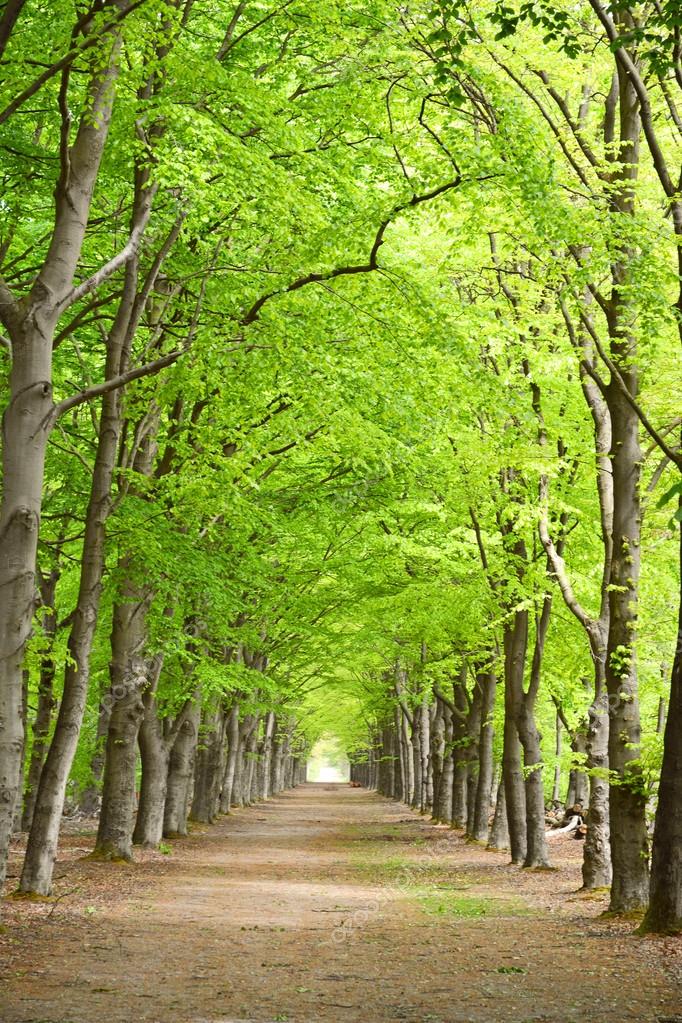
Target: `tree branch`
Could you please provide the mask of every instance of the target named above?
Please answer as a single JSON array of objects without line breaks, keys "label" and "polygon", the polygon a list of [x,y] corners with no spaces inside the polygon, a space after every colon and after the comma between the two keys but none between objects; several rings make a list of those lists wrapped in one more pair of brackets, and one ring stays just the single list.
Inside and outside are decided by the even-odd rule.
[{"label": "tree branch", "polygon": [[120,388],[137,379],[152,375],[176,362],[186,352],[186,348],[169,353],[153,362],[131,369],[100,384],[87,388],[55,405],[45,421],[48,429],[65,413],[77,406],[111,391]]},{"label": "tree branch", "polygon": [[560,720],[563,726],[570,738],[573,738],[573,730],[570,726],[566,717],[562,704],[556,695],[554,693],[550,694]]},{"label": "tree branch", "polygon": [[540,498],[543,506],[538,525],[539,536],[546,554],[551,570],[557,581],[566,605],[587,632],[594,625],[593,619],[580,604],[575,595],[567,573],[564,560],[559,554],[549,532],[549,525],[547,512],[548,490],[548,482],[546,474],[542,474],[540,485]]},{"label": "tree branch", "polygon": [[682,472],[682,454],[669,446],[660,433],[653,425],[646,414],[631,393],[617,366],[609,356],[602,344],[597,333],[589,321],[588,317],[581,311],[581,320],[590,334],[599,355],[609,370],[611,379],[638,417],[640,421],[653,440],[675,465]]},{"label": "tree branch", "polygon": [[135,0],[129,6],[120,11],[110,20],[101,25],[99,31],[87,37],[83,43],[71,49],[61,58],[50,66],[6,106],[0,113],[0,125],[7,121],[23,104],[40,90],[44,84],[71,64],[86,51],[99,44],[106,35],[127,16],[143,4],[147,0]]},{"label": "tree branch", "polygon": [[[296,291],[310,284],[328,281],[339,277],[372,272],[378,269],[378,252],[383,243],[386,230],[397,216],[411,208],[436,198],[450,190],[459,186],[462,182],[461,176],[457,175],[454,179],[421,195],[414,195],[406,202],[397,205],[379,225],[366,263],[341,266],[328,271],[308,274],[300,277],[284,288],[262,295],[251,307],[240,321],[242,326],[247,326],[257,320],[264,305],[273,298]],[[493,175],[488,175],[476,180],[481,181],[486,180]]]},{"label": "tree branch", "polygon": [[158,189],[158,185],[153,185],[149,190],[138,221],[133,227],[126,245],[114,256],[89,278],[71,290],[62,300],[59,304],[60,313],[95,290],[119,269],[125,265],[138,250],[145,230],[148,223],[154,197]]},{"label": "tree branch", "polygon": [[[670,176],[665,157],[658,141],[654,127],[648,90],[630,54],[624,45],[617,45],[624,42],[613,20],[602,7],[600,0],[590,0],[590,5],[604,28],[607,37],[614,51],[615,58],[628,76],[639,101],[642,127],[650,150],[655,169],[667,198],[675,200],[678,191]],[[679,199],[676,203],[679,207]]]},{"label": "tree branch", "polygon": [[0,58],[3,55],[17,21],[25,4],[26,0],[7,0],[0,19]]}]

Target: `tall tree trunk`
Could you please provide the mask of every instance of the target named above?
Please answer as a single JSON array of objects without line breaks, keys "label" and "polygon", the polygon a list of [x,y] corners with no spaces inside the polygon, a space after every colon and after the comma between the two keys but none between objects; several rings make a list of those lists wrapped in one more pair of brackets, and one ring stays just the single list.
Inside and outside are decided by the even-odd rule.
[{"label": "tall tree trunk", "polygon": [[194,792],[190,815],[192,820],[201,823],[213,823],[218,808],[217,801],[220,778],[218,773],[223,735],[223,715],[220,707],[205,707],[202,719],[195,763]]},{"label": "tall tree trunk", "polygon": [[402,738],[402,712],[400,708],[396,706],[393,711],[394,717],[394,725],[393,729],[394,741],[394,799],[404,802],[406,789],[404,754]]},{"label": "tall tree trunk", "polygon": [[[15,797],[13,833],[20,833],[21,827],[26,755],[25,747],[22,751],[20,770],[19,781]],[[22,673],[22,734],[24,737],[24,748],[28,725],[29,676],[29,671],[25,668]]]},{"label": "tall tree trunk", "polygon": [[[249,742],[255,725],[255,716],[251,714],[246,714],[241,717],[239,728],[239,753],[237,762],[235,778],[234,799],[236,805],[243,807],[249,805],[249,775],[247,755]],[[286,754],[286,745],[284,736],[281,736],[278,750],[279,758],[276,768],[275,775],[277,790],[281,791],[284,786],[284,758]]]},{"label": "tall tree trunk", "polygon": [[125,693],[112,706],[106,743],[102,801],[95,847],[93,854],[94,858],[117,861],[128,861],[132,859],[132,836],[136,797],[137,736],[144,711],[141,696],[144,679],[139,678],[130,682]]},{"label": "tall tree trunk", "polygon": [[466,687],[466,663],[461,668],[458,678],[453,682],[452,728],[453,732],[452,750],[453,768],[453,796],[451,814],[451,823],[453,828],[464,829],[467,821],[467,804],[468,748],[470,739],[467,722],[469,711],[469,700]]},{"label": "tall tree trunk", "polygon": [[90,779],[78,798],[81,811],[90,816],[96,816],[100,806],[100,790],[104,770],[106,742],[113,702],[110,686],[101,694],[99,704],[95,746],[90,762]]},{"label": "tall tree trunk", "polygon": [[554,776],[552,791],[552,800],[554,804],[560,802],[561,796],[561,779],[562,735],[562,725],[558,710],[555,714],[555,755],[556,759],[555,763]]},{"label": "tall tree trunk", "polygon": [[421,745],[421,707],[415,707],[412,712],[411,742],[413,762],[413,784],[412,797],[410,805],[415,809],[420,810],[423,808],[423,784],[422,769],[423,765]]},{"label": "tall tree trunk", "polygon": [[453,732],[452,713],[448,705],[442,704],[443,736],[443,744],[442,765],[437,797],[434,807],[434,820],[443,823],[451,824],[452,818],[454,773],[453,744]]},{"label": "tall tree trunk", "polygon": [[[256,798],[255,780],[256,774],[259,717],[257,713],[253,718],[253,723],[244,746],[244,774],[245,778],[244,795],[244,805],[253,805]],[[291,787],[291,782],[289,778],[285,787]],[[290,757],[287,768],[291,768]]]},{"label": "tall tree trunk", "polygon": [[443,701],[436,700],[436,711],[431,731],[431,759],[433,782],[433,809],[432,820],[435,822],[439,820],[441,783],[443,771],[445,740],[444,736],[445,730],[443,715]]},{"label": "tall tree trunk", "polygon": [[549,866],[545,826],[545,808],[542,766],[542,755],[539,732],[535,723],[532,708],[525,706],[519,718],[519,732],[522,737],[525,778],[526,834],[526,854],[522,865],[527,868],[544,868]]},{"label": "tall tree trunk", "polygon": [[[281,777],[283,737],[282,730],[282,722],[278,719],[275,725],[275,731],[273,737],[273,749],[271,767],[271,781],[270,785],[272,795],[277,795],[281,790]],[[236,764],[238,771],[241,759],[241,754]],[[369,775],[367,775],[367,784],[369,787]]]},{"label": "tall tree trunk", "polygon": [[509,849],[510,843],[506,805],[506,788],[504,780],[504,769],[503,769],[497,792],[494,817],[491,827],[487,848],[493,851],[500,851]]},{"label": "tall tree trunk", "polygon": [[21,826],[23,831],[30,830],[52,719],[52,713],[56,703],[54,696],[54,680],[55,674],[54,643],[56,634],[57,616],[55,606],[56,586],[61,572],[55,567],[48,575],[40,574],[40,598],[42,606],[46,609],[41,624],[45,646],[40,662],[40,671],[38,687],[38,704],[32,728],[33,737],[26,786]]},{"label": "tall tree trunk", "polygon": [[401,710],[401,738],[404,772],[404,787],[403,800],[407,805],[412,805],[415,788],[414,767],[414,762],[413,751],[408,718],[406,716],[404,710]]},{"label": "tall tree trunk", "polygon": [[192,786],[201,710],[200,695],[197,691],[192,699],[190,708],[176,736],[170,752],[168,768],[167,790],[164,811],[163,836],[167,838],[185,837],[188,833],[187,822],[192,793]]},{"label": "tall tree trunk", "polygon": [[[682,932],[682,595],[681,591],[676,646],[673,664],[667,721],[665,726],[663,756],[653,839],[650,887],[650,905],[641,929],[646,932],[677,933]],[[682,521],[680,521],[680,569],[682,581]]]},{"label": "tall tree trunk", "polygon": [[481,688],[481,713],[479,747],[479,765],[478,780],[474,802],[474,812],[470,835],[473,840],[485,844],[488,840],[490,805],[494,771],[493,743],[494,735],[493,719],[497,682],[497,677],[491,669],[478,673],[478,683]]},{"label": "tall tree trunk", "polygon": [[432,769],[430,751],[430,735],[431,723],[429,707],[425,696],[419,708],[420,749],[421,755],[421,776],[422,780],[421,811],[425,812],[431,809],[433,801],[433,788]]},{"label": "tall tree trunk", "polygon": [[[610,354],[614,371],[604,393],[611,420],[611,463],[613,486],[613,546],[609,584],[609,622],[606,663],[606,681],[610,708],[609,747],[610,793],[610,837],[613,872],[610,907],[613,912],[630,912],[646,908],[649,893],[648,846],[645,787],[640,764],[640,723],[636,651],[641,531],[640,481],[642,458],[637,414],[619,386],[623,384],[634,399],[638,392],[637,339],[632,327],[636,317],[631,290],[631,260],[635,254],[618,243],[611,266],[612,291],[605,310],[610,340]],[[641,125],[638,97],[628,75],[618,62],[617,80],[620,145],[615,157],[610,205],[616,222],[635,214],[635,184],[638,174]],[[627,11],[622,16],[629,24]]]},{"label": "tall tree trunk", "polygon": [[[227,751],[226,764],[221,795],[220,812],[224,814],[229,814],[233,805],[233,793],[238,761],[241,755],[240,748],[240,707],[239,702],[235,701],[229,711],[226,728],[227,736]],[[270,743],[270,762],[268,766],[270,773],[268,788],[271,788],[272,762],[272,751],[273,739]],[[276,718],[273,722],[273,731],[276,727]]]},{"label": "tall tree trunk", "polygon": [[[639,485],[642,454],[638,439],[639,425],[637,415],[613,384],[608,400],[613,431],[612,462],[614,493],[613,554],[609,592],[610,618],[606,664],[606,678],[610,710],[609,745],[609,767],[613,780],[609,794],[611,823],[610,836],[613,872],[610,909],[615,912],[627,912],[646,908],[649,891],[648,856],[648,838],[646,822],[646,794],[640,764],[640,722],[635,641],[640,554],[640,510]],[[631,389],[636,387],[633,379]]]},{"label": "tall tree trunk", "polygon": [[[164,736],[164,724],[158,716],[156,693],[163,662],[163,656],[159,654],[151,660],[149,675],[142,697],[143,707],[143,717],[138,733],[138,740],[141,762],[140,794],[133,836],[133,844],[152,849],[157,848],[162,838],[170,752],[173,738]],[[179,716],[185,713],[183,708]]]},{"label": "tall tree trunk", "polygon": [[94,855],[104,858],[127,859],[132,858],[132,837],[135,802],[137,747],[138,734],[144,713],[142,694],[148,682],[151,663],[144,658],[144,648],[147,637],[147,617],[152,595],[136,576],[134,559],[124,554],[119,563],[123,580],[119,598],[114,606],[111,636],[112,659],[110,665],[111,689],[111,710],[105,755],[102,801]]},{"label": "tall tree trunk", "polygon": [[529,682],[526,692],[523,688],[523,665],[516,666],[515,673],[518,700],[516,705],[517,727],[523,748],[524,762],[526,819],[526,854],[523,867],[535,869],[550,867],[546,836],[543,773],[543,760],[541,746],[541,737],[535,721],[535,706],[540,686],[544,647],[551,616],[552,598],[548,593],[543,596],[540,613],[535,613],[535,635]]},{"label": "tall tree trunk", "polygon": [[379,753],[377,788],[382,795],[389,797],[391,788],[390,754],[392,739],[392,726],[385,723],[381,730]]},{"label": "tall tree trunk", "polygon": [[525,790],[521,759],[521,744],[518,730],[516,709],[518,700],[513,689],[519,685],[517,676],[520,671],[522,680],[525,661],[528,622],[526,610],[514,614],[514,620],[505,629],[505,710],[503,744],[503,780],[505,788],[505,801],[512,863],[522,865],[526,857],[527,841]]},{"label": "tall tree trunk", "polygon": [[609,841],[609,810],[608,749],[609,721],[608,702],[604,684],[602,662],[596,664],[597,678],[595,687],[596,695],[590,707],[586,740],[587,764],[589,771],[589,803],[586,817],[587,829],[583,857],[582,876],[584,889],[597,889],[609,886],[611,879],[611,857]]},{"label": "tall tree trunk", "polygon": [[482,699],[483,695],[478,676],[476,676],[467,722],[468,739],[467,756],[467,801],[466,836],[471,838],[476,810],[476,796],[478,787],[480,760],[480,752],[479,747],[481,731],[482,709]]},{"label": "tall tree trunk", "polygon": [[[118,66],[120,36],[107,36],[102,45],[109,59],[99,52],[75,140],[62,160],[61,172],[56,186],[54,227],[47,254],[30,293],[19,301],[4,284],[0,289],[0,316],[11,340],[13,354],[9,382],[10,395],[3,419],[2,477],[3,487],[0,508],[0,587],[3,597],[0,607],[0,884],[4,880],[8,847],[14,823],[23,752],[22,671],[26,643],[31,632],[34,607],[36,553],[41,512],[45,456],[54,408],[52,397],[52,342],[59,318],[68,306],[88,222],[92,197],[109,128]],[[56,853],[58,823],[56,828],[40,828],[46,863],[50,864]],[[45,791],[61,808],[63,793],[51,765]],[[29,889],[49,893],[50,866],[29,879]]]},{"label": "tall tree trunk", "polygon": [[[122,421],[122,391],[114,390],[103,395],[93,478],[86,516],[78,598],[68,643],[63,692],[53,738],[42,773],[21,881],[21,891],[49,894],[66,787],[76,750],[85,708],[90,672],[90,655],[97,625],[105,559],[106,524],[111,508],[111,491]],[[136,304],[139,263],[137,255],[133,253],[126,266],[123,292],[108,339],[105,375],[107,380],[113,379],[127,368],[133,331],[139,311]],[[147,174],[136,171],[135,201],[132,215],[131,232],[144,230],[149,218],[154,193],[146,187]]]},{"label": "tall tree trunk", "polygon": [[259,758],[257,767],[256,798],[260,800],[267,800],[270,794],[270,772],[272,752],[272,738],[275,725],[275,712],[268,711],[263,722],[263,734],[259,751]]}]

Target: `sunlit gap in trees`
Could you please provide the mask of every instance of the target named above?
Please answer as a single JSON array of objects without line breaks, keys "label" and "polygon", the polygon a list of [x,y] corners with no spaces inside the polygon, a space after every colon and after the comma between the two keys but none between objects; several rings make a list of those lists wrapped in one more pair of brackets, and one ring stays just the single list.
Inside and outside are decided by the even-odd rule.
[{"label": "sunlit gap in trees", "polygon": [[310,782],[329,783],[346,782],[350,781],[350,765],[347,757],[337,738],[331,735],[325,734],[315,744],[308,760],[306,780]]}]

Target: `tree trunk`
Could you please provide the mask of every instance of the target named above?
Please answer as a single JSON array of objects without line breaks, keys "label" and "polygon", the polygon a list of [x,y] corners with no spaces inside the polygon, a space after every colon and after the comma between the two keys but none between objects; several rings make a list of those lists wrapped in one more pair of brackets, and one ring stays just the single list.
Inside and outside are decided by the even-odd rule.
[{"label": "tree trunk", "polygon": [[272,738],[275,725],[275,713],[270,711],[266,714],[263,724],[263,736],[260,745],[258,762],[256,772],[256,799],[261,800],[267,800],[270,794],[270,771],[272,752]]},{"label": "tree trunk", "polygon": [[436,712],[431,731],[431,759],[433,782],[433,808],[432,821],[439,822],[441,784],[443,771],[445,740],[445,726],[443,716],[443,705],[441,700],[436,700]]},{"label": "tree trunk", "polygon": [[451,826],[458,830],[465,830],[467,815],[467,763],[462,745],[456,745],[452,755],[453,765],[452,799],[451,818]]},{"label": "tree trunk", "polygon": [[171,749],[169,758],[166,800],[164,811],[163,836],[167,838],[185,837],[187,833],[187,820],[192,792],[192,784],[201,710],[201,701],[197,692],[192,701],[190,709],[179,730]]},{"label": "tree trunk", "polygon": [[[31,632],[34,607],[36,553],[41,512],[45,454],[52,421],[52,347],[56,326],[70,295],[88,223],[92,196],[109,128],[117,74],[120,36],[111,34],[101,45],[108,55],[99,54],[96,71],[87,89],[85,105],[75,138],[56,185],[54,227],[45,260],[28,295],[18,301],[3,284],[0,306],[0,314],[11,341],[13,354],[9,382],[10,397],[3,416],[2,499],[0,506],[0,588],[3,598],[0,608],[0,884],[4,881],[8,847],[14,823],[23,753],[22,672],[26,643]],[[40,818],[31,858],[37,870],[29,872],[26,889],[49,894],[52,862],[56,853],[64,785],[52,762],[45,785],[45,797],[58,807],[57,819],[46,820],[45,806],[39,808],[40,787],[34,815]],[[39,863],[37,844],[43,849],[43,863]]]},{"label": "tree trunk", "polygon": [[[247,806],[253,805],[256,798],[255,780],[256,774],[259,719],[259,715],[253,715],[253,723],[244,746],[244,774],[245,778],[244,795],[244,801]],[[291,781],[289,776],[285,783],[287,788],[291,787]],[[290,756],[286,768],[291,769]]]},{"label": "tree trunk", "polygon": [[24,737],[20,767],[19,781],[15,795],[15,802],[13,818],[13,834],[17,834],[21,832],[21,827],[25,769],[26,756],[25,743],[25,738],[27,734],[28,723],[29,673],[26,667],[22,673],[22,734]]},{"label": "tree trunk", "polygon": [[[534,711],[539,684],[543,650],[551,609],[551,598],[544,594],[541,613],[536,615],[536,630],[530,681],[527,693],[524,688],[524,677],[528,640],[528,611],[514,611],[512,620],[505,630],[505,685],[510,693],[512,709],[518,735],[523,751],[524,770],[523,777],[525,820],[525,851],[522,861],[525,868],[544,868],[549,866],[549,861],[545,829],[545,809],[542,754],[539,733],[535,722]],[[512,862],[519,862],[520,854],[518,843],[517,820],[512,824],[510,787],[508,778],[506,796],[512,853]],[[505,762],[505,775],[508,766]]]},{"label": "tree trunk", "polygon": [[133,560],[124,555],[119,562],[123,578],[119,598],[114,606],[111,635],[112,659],[110,665],[111,688],[110,693],[111,708],[105,755],[103,790],[95,854],[103,858],[130,859],[132,855],[132,838],[136,783],[137,739],[144,712],[142,693],[147,685],[150,666],[143,655],[147,634],[147,615],[152,595],[135,579]]},{"label": "tree trunk", "polygon": [[608,741],[609,725],[608,702],[600,672],[603,673],[603,666],[597,665],[596,695],[590,708],[586,741],[587,763],[589,771],[589,803],[586,817],[587,831],[584,844],[582,874],[584,889],[607,888],[611,881],[611,857],[609,841],[609,792],[608,769]]},{"label": "tree trunk", "polygon": [[554,773],[554,778],[552,792],[552,801],[557,804],[560,800],[561,794],[561,767],[562,745],[562,725],[558,710],[555,714],[555,755],[556,759]]},{"label": "tree trunk", "polygon": [[[673,664],[667,721],[665,726],[663,756],[653,839],[650,890],[650,905],[641,929],[645,932],[678,933],[682,932],[682,596],[681,592],[678,624],[677,641]],[[680,526],[680,569],[682,574],[682,520]]]},{"label": "tree trunk", "polygon": [[518,699],[513,690],[519,684],[516,675],[524,670],[528,623],[526,610],[514,614],[514,621],[505,628],[505,712],[503,742],[503,778],[505,789],[505,801],[512,863],[522,865],[526,857],[527,841],[525,791],[523,773],[521,765],[521,744],[518,730],[516,710]]},{"label": "tree trunk", "polygon": [[469,709],[469,703],[466,688],[466,664],[460,671],[459,677],[453,684],[454,706],[456,710],[452,717],[453,739],[452,745],[453,773],[453,796],[451,814],[451,824],[453,828],[464,829],[467,821],[467,804],[468,748],[470,739],[467,724]]},{"label": "tree trunk", "polygon": [[[227,751],[226,764],[221,795],[220,812],[224,814],[229,814],[233,805],[233,795],[237,765],[240,758],[240,722],[239,718],[240,710],[239,702],[235,702],[230,709],[226,726],[227,734]],[[272,739],[270,745],[271,751],[269,769],[272,774]],[[276,718],[273,724],[273,729],[276,728]],[[267,788],[271,787],[271,777]]]},{"label": "tree trunk", "polygon": [[392,774],[390,761],[392,745],[392,726],[386,723],[381,730],[381,736],[379,752],[378,775],[378,790],[381,794],[390,798],[392,783]]},{"label": "tree trunk", "polygon": [[453,746],[453,736],[452,713],[449,707],[443,704],[442,709],[443,733],[443,746],[442,763],[437,798],[434,808],[434,820],[443,823],[450,824],[452,820],[454,773]]},{"label": "tree trunk", "polygon": [[[610,909],[615,912],[637,911],[646,907],[649,893],[648,840],[646,821],[646,795],[640,763],[640,724],[635,641],[640,553],[640,514],[639,484],[642,455],[638,437],[638,416],[612,383],[608,398],[613,438],[611,455],[614,491],[613,553],[609,596],[610,618],[606,664],[606,682],[609,696],[610,718],[608,752],[612,782],[609,794],[611,826],[610,835],[613,873]],[[635,390],[634,379],[630,385]]]},{"label": "tree trunk", "polygon": [[496,801],[495,811],[487,848],[493,851],[501,851],[509,849],[510,845],[509,833],[506,806],[506,786],[504,780],[504,770],[498,786]]},{"label": "tree trunk", "polygon": [[482,710],[482,690],[477,675],[476,679],[467,722],[468,739],[467,756],[467,801],[466,832],[467,838],[472,836],[476,807],[476,797],[478,786],[480,764],[479,759],[479,745],[481,732]]},{"label": "tree trunk", "polygon": [[432,808],[433,800],[433,788],[432,769],[430,751],[430,736],[431,724],[429,707],[425,697],[419,708],[420,749],[421,755],[421,773],[422,785],[420,810],[425,813]]},{"label": "tree trunk", "polygon": [[423,810],[423,784],[422,769],[423,763],[421,745],[421,707],[415,707],[412,712],[411,741],[413,765],[413,782],[412,797],[410,805],[415,809],[419,810]]},{"label": "tree trunk", "polygon": [[533,869],[550,867],[546,840],[545,807],[540,736],[535,723],[532,706],[525,707],[519,722],[519,730],[522,740],[525,774],[526,838],[526,853],[523,863],[524,867]]},{"label": "tree trunk", "polygon": [[475,796],[473,820],[470,833],[473,840],[484,844],[488,841],[490,805],[494,771],[493,745],[494,733],[493,719],[497,682],[497,678],[493,671],[485,671],[478,675],[481,691],[481,714],[479,748],[479,764],[478,781]]},{"label": "tree trunk", "polygon": [[[640,762],[640,724],[636,652],[641,532],[640,479],[643,456],[639,441],[639,418],[612,375],[604,394],[610,416],[612,433],[610,454],[613,488],[612,556],[609,577],[609,622],[606,663],[606,682],[610,706],[609,749],[610,791],[610,837],[613,873],[610,908],[614,912],[631,912],[646,908],[649,888],[646,795]],[[611,293],[606,311],[611,359],[622,383],[633,398],[638,392],[637,337],[631,328],[637,314],[633,304],[631,266],[635,253],[618,242],[611,264]],[[641,126],[638,97],[626,71],[617,64],[619,148],[615,159],[610,194],[611,207],[616,223],[635,214],[635,185],[638,173]]]},{"label": "tree trunk", "polygon": [[102,803],[95,847],[93,856],[100,859],[128,861],[132,859],[132,838],[136,793],[137,737],[144,710],[140,693],[144,680],[140,679],[135,683],[131,684],[125,694],[115,701],[112,707],[106,745]]},{"label": "tree trunk", "polygon": [[[49,894],[66,787],[77,746],[86,702],[90,671],[90,656],[97,624],[105,561],[106,524],[111,508],[111,491],[122,421],[122,392],[114,389],[103,396],[93,477],[86,516],[78,598],[68,643],[63,692],[54,734],[42,773],[21,881],[21,891]],[[105,379],[110,380],[127,368],[131,341],[131,322],[134,315],[138,276],[138,259],[135,254],[126,265],[123,292],[107,342]],[[151,207],[151,194],[137,182],[131,230],[146,225]]]},{"label": "tree trunk", "polygon": [[414,767],[413,752],[408,720],[404,712],[401,709],[401,739],[404,773],[403,801],[408,805],[412,805],[415,788]]},{"label": "tree trunk", "polygon": [[[281,790],[282,762],[283,753],[282,748],[283,737],[281,731],[281,722],[278,720],[275,727],[275,732],[273,738],[273,749],[271,767],[271,791],[272,795],[277,795]],[[239,768],[239,764],[241,760],[241,755],[237,762],[237,771]],[[369,786],[369,775],[366,782]]]},{"label": "tree trunk", "polygon": [[[584,808],[588,805],[589,794],[589,780],[583,767],[572,767],[569,774],[569,781],[565,803],[566,811],[577,804]],[[580,756],[587,756],[587,735],[585,725],[581,722],[572,733],[570,739],[572,752]]]},{"label": "tree trunk", "polygon": [[171,744],[164,735],[164,728],[157,711],[156,692],[163,661],[162,655],[156,655],[151,663],[149,677],[142,698],[144,714],[138,733],[138,741],[141,760],[141,770],[140,793],[132,844],[145,848],[156,849],[162,839],[170,752]]},{"label": "tree trunk", "polygon": [[501,783],[504,787],[505,814],[507,822],[512,863],[520,865],[524,862],[526,851],[526,827],[525,796],[521,758],[521,746],[514,717],[505,707],[505,716],[503,738],[503,774]]},{"label": "tree trunk", "polygon": [[38,691],[38,704],[32,728],[33,738],[27,777],[21,827],[23,831],[29,831],[31,827],[36,798],[47,746],[52,719],[52,713],[56,703],[53,693],[55,672],[55,665],[53,648],[56,633],[57,617],[55,606],[56,587],[60,573],[58,569],[54,569],[47,575],[40,575],[40,590],[41,604],[46,610],[41,623],[46,648],[41,658]]},{"label": "tree trunk", "polygon": [[100,698],[95,746],[90,763],[90,781],[80,794],[79,803],[82,812],[90,816],[94,816],[99,812],[101,783],[104,769],[106,740],[108,733],[111,710],[113,702],[109,685]]},{"label": "tree trunk", "polygon": [[201,823],[212,823],[216,817],[219,780],[218,770],[220,762],[223,726],[223,715],[220,708],[205,708],[200,731],[195,764],[194,793],[190,815],[192,820]]},{"label": "tree trunk", "polygon": [[394,725],[393,729],[394,743],[394,791],[393,795],[396,800],[404,801],[406,789],[405,782],[405,773],[404,756],[402,740],[402,710],[398,707],[394,707]]}]

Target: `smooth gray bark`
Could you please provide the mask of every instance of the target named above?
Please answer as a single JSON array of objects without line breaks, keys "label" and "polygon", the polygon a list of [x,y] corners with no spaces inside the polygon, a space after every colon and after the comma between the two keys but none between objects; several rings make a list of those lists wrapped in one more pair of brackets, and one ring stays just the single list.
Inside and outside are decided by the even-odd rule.
[{"label": "smooth gray bark", "polygon": [[164,810],[163,836],[167,838],[175,838],[187,836],[187,822],[191,798],[195,758],[201,712],[200,695],[196,692],[191,702],[191,706],[177,734],[171,749],[169,758],[166,800]]},{"label": "smooth gray bark", "polygon": [[[13,828],[23,754],[22,672],[26,642],[31,632],[34,607],[36,553],[41,511],[46,446],[53,421],[52,378],[52,348],[57,322],[68,307],[88,223],[92,197],[110,124],[121,37],[113,33],[102,43],[108,55],[100,61],[86,92],[84,108],[73,143],[64,153],[56,189],[54,227],[45,259],[28,294],[19,301],[3,283],[0,289],[0,317],[12,344],[9,402],[4,412],[2,459],[3,492],[0,507],[0,587],[3,597],[0,607],[0,884],[4,880],[8,847]],[[50,827],[43,834],[45,863],[51,863],[56,852],[57,833]],[[43,894],[49,894],[51,868],[28,880]],[[46,784],[56,802],[64,802],[59,781],[51,772]]]}]

